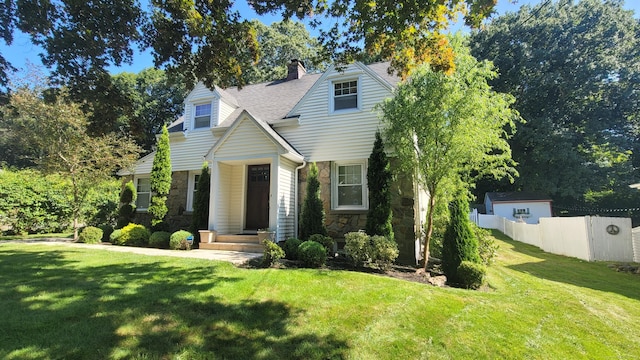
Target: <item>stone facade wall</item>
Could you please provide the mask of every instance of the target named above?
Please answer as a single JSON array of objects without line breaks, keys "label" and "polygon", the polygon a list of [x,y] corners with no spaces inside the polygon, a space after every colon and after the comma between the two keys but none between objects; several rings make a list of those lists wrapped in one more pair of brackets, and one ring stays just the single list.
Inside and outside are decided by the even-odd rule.
[{"label": "stone facade wall", "polygon": [[[188,185],[188,171],[172,172],[172,182],[169,194],[167,198],[167,202],[168,212],[165,219],[169,224],[171,231],[176,231],[181,229],[188,230],[191,223],[191,212],[186,212]],[[145,211],[136,212],[135,222],[142,224],[149,228],[151,223],[151,215]],[[123,179],[123,185],[134,177],[128,176]]]},{"label": "stone facade wall", "polygon": [[[392,185],[392,204],[393,218],[392,223],[395,237],[400,253],[398,262],[404,264],[415,264],[415,255],[414,246],[416,237],[415,224],[414,195],[413,177],[397,176]],[[320,192],[325,212],[325,222],[329,236],[335,239],[340,243],[344,243],[344,234],[355,231],[364,230],[366,225],[367,211],[339,211],[331,210],[331,162],[316,162],[319,172]],[[302,206],[306,192],[307,181],[309,165],[299,171],[299,214],[301,214]]]}]

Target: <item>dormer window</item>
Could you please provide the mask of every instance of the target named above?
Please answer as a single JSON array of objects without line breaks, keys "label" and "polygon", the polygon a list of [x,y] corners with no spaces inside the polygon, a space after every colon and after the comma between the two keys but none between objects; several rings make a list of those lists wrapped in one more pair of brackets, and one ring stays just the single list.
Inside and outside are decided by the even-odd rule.
[{"label": "dormer window", "polygon": [[351,80],[349,81],[339,81],[333,82],[333,111],[336,111],[350,109],[357,109],[359,105],[358,102],[358,80]]},{"label": "dormer window", "polygon": [[211,123],[212,107],[211,103],[207,103],[205,104],[201,104],[195,105],[194,125],[194,129],[207,128],[211,127]]}]

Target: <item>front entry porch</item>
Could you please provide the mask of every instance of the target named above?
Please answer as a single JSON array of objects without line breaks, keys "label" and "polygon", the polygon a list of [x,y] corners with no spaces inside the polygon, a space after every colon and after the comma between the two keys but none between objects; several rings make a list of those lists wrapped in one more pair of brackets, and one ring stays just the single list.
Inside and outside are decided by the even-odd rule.
[{"label": "front entry porch", "polygon": [[211,250],[237,251],[241,252],[262,253],[265,247],[259,241],[258,235],[216,235],[215,231],[201,230],[200,233],[201,238],[200,249]]}]

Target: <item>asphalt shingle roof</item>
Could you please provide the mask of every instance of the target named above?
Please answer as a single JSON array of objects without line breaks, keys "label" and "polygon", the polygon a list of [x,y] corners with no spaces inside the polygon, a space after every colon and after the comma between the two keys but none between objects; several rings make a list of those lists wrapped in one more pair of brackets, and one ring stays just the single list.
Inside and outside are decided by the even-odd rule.
[{"label": "asphalt shingle roof", "polygon": [[536,192],[530,192],[524,191],[522,192],[488,192],[487,195],[492,202],[502,202],[527,201],[553,201],[550,197],[542,193]]}]

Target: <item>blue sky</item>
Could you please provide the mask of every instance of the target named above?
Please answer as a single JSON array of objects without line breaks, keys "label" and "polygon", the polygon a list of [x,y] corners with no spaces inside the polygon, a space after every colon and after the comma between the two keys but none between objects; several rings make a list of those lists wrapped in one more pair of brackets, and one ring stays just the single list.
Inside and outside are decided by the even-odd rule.
[{"label": "blue sky", "polygon": [[[21,68],[28,62],[38,65],[41,65],[39,54],[42,50],[38,47],[31,44],[28,38],[23,34],[19,33],[15,35],[13,44],[7,47],[4,43],[0,44],[0,52],[16,67]],[[117,73],[125,71],[130,72],[138,72],[145,68],[153,66],[153,61],[149,51],[142,53],[135,53],[133,64],[110,68],[111,73]],[[236,0],[235,7],[241,14],[245,18],[249,19],[258,18],[267,25],[280,20],[279,15],[272,15],[260,17],[250,8],[245,0]],[[524,4],[536,5],[546,0],[498,0],[497,11],[497,16],[509,12],[515,12]],[[625,0],[625,9],[634,10],[636,18],[640,17],[640,1],[636,0]],[[149,3],[145,0],[140,0],[144,4]],[[455,26],[456,29],[461,27]]]}]

